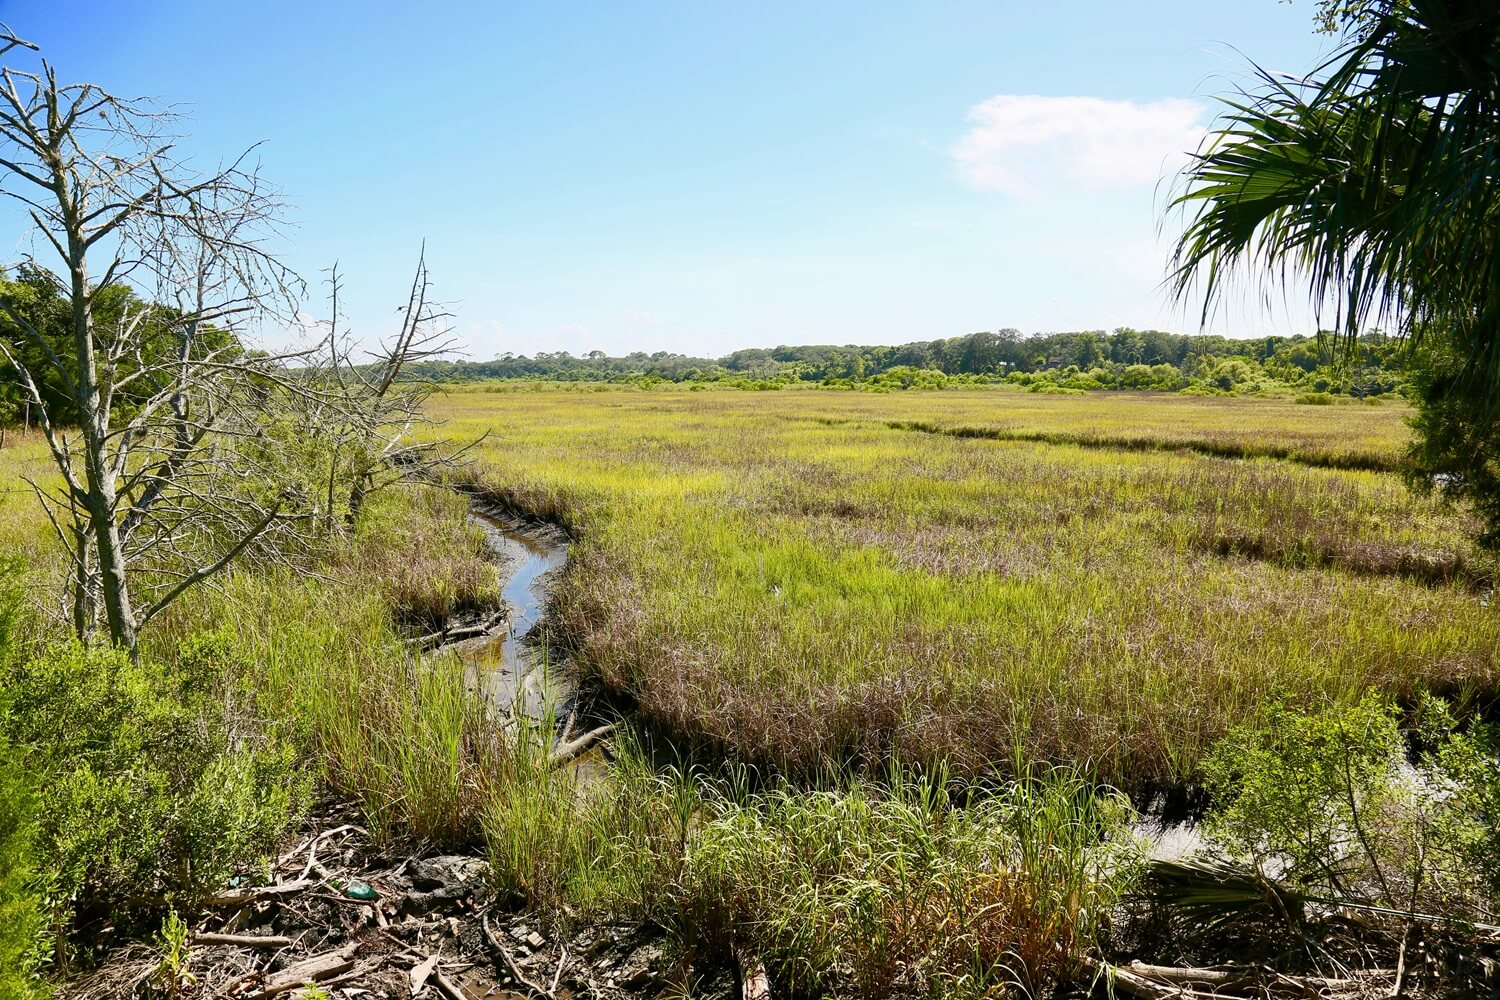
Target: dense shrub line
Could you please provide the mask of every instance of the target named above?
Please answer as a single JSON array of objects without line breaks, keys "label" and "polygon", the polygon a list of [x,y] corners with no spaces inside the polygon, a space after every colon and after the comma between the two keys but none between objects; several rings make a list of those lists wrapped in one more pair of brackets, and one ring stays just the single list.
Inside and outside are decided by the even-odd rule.
[{"label": "dense shrub line", "polygon": [[487,362],[432,361],[411,368],[410,375],[449,382],[508,380],[574,383],[596,382],[647,387],[670,384],[761,390],[807,385],[883,392],[895,389],[936,389],[1004,380],[1040,392],[1065,393],[1106,389],[1186,392],[1201,395],[1305,396],[1307,402],[1327,402],[1337,394],[1363,398],[1398,392],[1404,384],[1404,360],[1395,342],[1376,332],[1365,336],[1352,356],[1335,352],[1321,335],[1232,340],[1214,335],[1191,336],[1121,327],[1115,330],[1023,335],[1014,328],[896,346],[810,345],[741,350],[717,359],[690,357],[663,351],[610,357],[597,350],[578,358],[565,351],[503,356]]}]

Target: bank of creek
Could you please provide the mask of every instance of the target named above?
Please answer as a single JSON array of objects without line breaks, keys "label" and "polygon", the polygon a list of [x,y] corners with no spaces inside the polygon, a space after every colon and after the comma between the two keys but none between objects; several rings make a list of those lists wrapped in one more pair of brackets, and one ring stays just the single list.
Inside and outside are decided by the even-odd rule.
[{"label": "bank of creek", "polygon": [[[204,994],[249,997],[295,996],[307,982],[319,983],[328,996],[357,998],[488,997],[563,1000],[570,997],[637,998],[683,989],[688,968],[667,958],[660,930],[628,923],[544,928],[496,894],[483,853],[442,853],[425,844],[372,838],[361,809],[346,801],[326,801],[308,817],[297,839],[272,864],[268,883],[229,889],[212,900],[193,928],[193,972]],[[470,520],[484,531],[485,547],[497,574],[499,603],[409,642],[411,657],[439,666],[447,656],[460,660],[471,690],[483,694],[495,726],[555,725],[553,767],[577,766],[606,747],[612,726],[584,723],[591,715],[565,664],[550,654],[544,626],[550,597],[567,566],[569,537],[557,526],[522,519],[469,490]],[[63,996],[99,998],[133,992],[156,965],[150,950],[120,953],[101,969],[70,984]],[[692,975],[691,995],[715,1000],[770,995],[764,966],[752,958],[736,963],[750,969],[719,968],[705,980]],[[1192,824],[1170,824],[1159,814],[1136,829],[1161,856],[1178,856],[1196,845]],[[1079,969],[1085,984],[1096,973]]]},{"label": "bank of creek", "polygon": [[472,682],[498,712],[540,717],[550,704],[560,714],[568,709],[574,693],[565,670],[552,661],[543,637],[536,634],[545,614],[548,596],[567,559],[567,538],[556,526],[522,522],[476,499],[471,501],[470,520],[484,531],[486,548],[501,575],[500,602],[502,615],[485,631],[437,647],[458,656],[471,672]]},{"label": "bank of creek", "polygon": [[[200,995],[266,998],[306,996],[305,985],[315,983],[329,996],[365,999],[427,997],[562,1000],[572,997],[646,998],[661,993],[670,972],[656,931],[626,924],[606,924],[547,931],[494,893],[483,853],[442,853],[428,845],[372,838],[361,809],[348,801],[328,800],[314,808],[297,836],[271,864],[267,884],[237,885],[210,899],[191,929],[191,969]],[[497,726],[513,718],[536,725],[557,719],[554,766],[578,766],[613,728],[584,726],[565,664],[550,658],[542,627],[550,594],[567,562],[568,536],[554,525],[521,520],[470,494],[470,519],[485,532],[485,546],[498,575],[499,605],[407,642],[414,658],[459,657],[473,689],[484,694]],[[126,948],[58,992],[65,1000],[96,1000],[140,993],[157,966],[158,953],[148,948]],[[695,995],[727,999],[739,992],[733,973],[725,970]]]}]

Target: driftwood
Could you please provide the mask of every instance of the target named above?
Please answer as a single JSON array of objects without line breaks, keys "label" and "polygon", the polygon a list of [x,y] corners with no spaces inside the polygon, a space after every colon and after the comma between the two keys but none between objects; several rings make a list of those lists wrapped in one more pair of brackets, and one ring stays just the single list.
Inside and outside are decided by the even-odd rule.
[{"label": "driftwood", "polygon": [[507,618],[508,610],[503,607],[489,618],[478,624],[451,629],[446,628],[426,635],[405,640],[406,646],[424,649],[433,646],[446,644],[457,640],[488,633]]},{"label": "driftwood", "polygon": [[512,978],[538,1000],[556,1000],[551,992],[527,978],[521,971],[504,944],[490,926],[487,912],[482,919],[482,929],[485,937],[493,950],[498,953]]},{"label": "driftwood", "polygon": [[295,943],[295,939],[287,936],[273,935],[258,935],[204,932],[193,935],[193,943],[203,945],[218,945],[257,948],[277,948],[288,947]]},{"label": "driftwood", "polygon": [[1085,957],[1079,957],[1078,963],[1088,969],[1112,991],[1116,990],[1141,1000],[1167,1000],[1171,998],[1200,996],[1198,992],[1179,985],[1168,985],[1154,981],[1127,969]]},{"label": "driftwood", "polygon": [[589,750],[596,742],[611,735],[616,729],[615,724],[606,724],[558,746],[553,752],[551,759],[551,768],[556,769],[565,766]]},{"label": "driftwood", "polygon": [[[1077,957],[1077,964],[1119,992],[1141,1000],[1168,1000],[1172,998],[1218,997],[1240,995],[1263,997],[1278,985],[1304,994],[1355,987],[1361,983],[1358,979],[1314,976],[1296,976],[1259,969],[1237,969],[1231,970],[1153,965],[1134,960],[1127,966],[1115,965],[1087,957]],[[1364,978],[1388,974],[1388,970],[1371,970]]]},{"label": "driftwood", "polygon": [[261,990],[251,995],[251,1000],[272,997],[301,987],[309,983],[323,981],[348,971],[354,966],[353,957],[356,947],[348,946],[342,949],[314,956],[286,968],[269,979]]}]

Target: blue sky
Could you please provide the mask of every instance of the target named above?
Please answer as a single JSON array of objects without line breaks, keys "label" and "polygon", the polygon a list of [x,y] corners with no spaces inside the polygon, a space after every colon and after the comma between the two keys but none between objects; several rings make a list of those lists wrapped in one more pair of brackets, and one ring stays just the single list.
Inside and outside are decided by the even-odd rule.
[{"label": "blue sky", "polygon": [[[310,279],[338,259],[356,333],[372,338],[388,331],[424,237],[439,296],[452,303],[470,357],[544,350],[663,350],[706,355],[782,343],[894,343],[1013,326],[1028,332],[1125,326],[1197,330],[1198,312],[1169,305],[1159,288],[1164,256],[1156,229],[1171,172],[1214,114],[1212,98],[1245,79],[1250,58],[1273,70],[1308,71],[1329,43],[1312,32],[1313,0],[1196,0],[1192,2],[499,3],[383,3],[0,0],[0,19],[41,46],[62,77],[180,104],[192,115],[190,149],[206,164],[264,139],[263,167],[290,201],[286,260]],[[1243,300],[1217,315],[1211,330],[1234,336],[1311,331],[1308,308]]]}]

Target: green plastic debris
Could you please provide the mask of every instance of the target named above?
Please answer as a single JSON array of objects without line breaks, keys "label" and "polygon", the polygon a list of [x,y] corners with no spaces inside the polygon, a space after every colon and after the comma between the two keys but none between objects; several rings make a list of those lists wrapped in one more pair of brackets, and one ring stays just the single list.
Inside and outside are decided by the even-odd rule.
[{"label": "green plastic debris", "polygon": [[369,884],[356,880],[351,880],[342,890],[344,896],[358,900],[374,900],[380,898],[380,894]]}]

